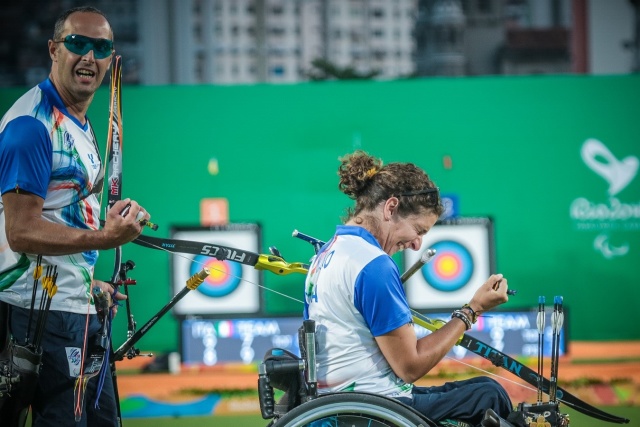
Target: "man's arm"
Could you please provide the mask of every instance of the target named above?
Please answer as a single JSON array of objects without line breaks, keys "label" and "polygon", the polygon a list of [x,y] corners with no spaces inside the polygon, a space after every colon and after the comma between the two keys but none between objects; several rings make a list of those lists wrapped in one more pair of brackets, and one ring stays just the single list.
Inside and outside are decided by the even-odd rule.
[{"label": "man's arm", "polygon": [[[108,213],[104,228],[99,230],[80,229],[50,222],[42,217],[44,200],[37,195],[20,191],[10,191],[2,194],[6,222],[5,227],[9,246],[13,251],[45,255],[57,255],[72,254],[92,250],[110,249],[126,243],[136,238],[142,232],[142,227],[135,217],[142,208],[135,202],[128,199],[118,201]],[[131,207],[124,217],[118,214],[130,203]]]}]

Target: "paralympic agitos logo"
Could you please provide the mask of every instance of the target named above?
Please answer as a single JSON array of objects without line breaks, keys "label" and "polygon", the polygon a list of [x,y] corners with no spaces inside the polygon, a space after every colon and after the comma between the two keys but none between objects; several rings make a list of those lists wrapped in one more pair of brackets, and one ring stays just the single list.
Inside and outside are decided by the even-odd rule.
[{"label": "paralympic agitos logo", "polygon": [[583,197],[573,200],[570,209],[570,215],[577,229],[583,231],[595,231],[599,232],[594,241],[594,249],[600,252],[607,259],[626,255],[629,250],[629,242],[619,242],[615,244],[611,242],[611,232],[620,231],[640,231],[640,202],[626,202],[621,200],[616,196],[630,184],[637,177],[640,162],[637,156],[629,155],[619,161],[602,142],[595,139],[587,139],[581,147],[581,157],[586,166],[602,178],[608,183],[607,193],[609,199],[595,202]]}]

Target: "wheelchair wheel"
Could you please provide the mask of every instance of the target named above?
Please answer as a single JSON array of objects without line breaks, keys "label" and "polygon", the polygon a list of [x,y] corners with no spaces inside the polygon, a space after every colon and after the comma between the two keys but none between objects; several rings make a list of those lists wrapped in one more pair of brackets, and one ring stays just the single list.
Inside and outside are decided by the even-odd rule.
[{"label": "wheelchair wheel", "polygon": [[393,399],[378,395],[366,393],[345,392],[322,396],[298,406],[273,423],[273,427],[380,427],[384,426],[405,427],[435,427],[436,425],[411,408]]}]

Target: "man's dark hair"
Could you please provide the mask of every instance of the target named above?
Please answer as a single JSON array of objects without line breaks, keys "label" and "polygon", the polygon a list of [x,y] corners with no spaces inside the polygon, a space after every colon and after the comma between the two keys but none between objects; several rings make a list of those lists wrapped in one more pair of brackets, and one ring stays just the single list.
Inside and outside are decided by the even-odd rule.
[{"label": "man's dark hair", "polygon": [[104,17],[108,22],[110,27],[111,26],[105,13],[94,7],[90,6],[81,6],[79,7],[75,7],[67,10],[60,15],[56,21],[54,27],[53,40],[60,40],[62,36],[64,30],[64,26],[66,21],[70,15],[77,12],[94,13],[98,14]]}]

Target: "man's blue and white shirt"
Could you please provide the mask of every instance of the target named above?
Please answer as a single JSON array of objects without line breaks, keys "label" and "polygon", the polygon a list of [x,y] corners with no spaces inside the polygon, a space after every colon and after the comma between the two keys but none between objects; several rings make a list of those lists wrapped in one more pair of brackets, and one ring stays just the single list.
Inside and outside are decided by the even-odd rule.
[{"label": "man's blue and white shirt", "polygon": [[[99,229],[100,203],[96,194],[100,192],[103,174],[102,166],[92,129],[88,121],[83,125],[69,113],[51,81],[47,79],[17,100],[0,121],[0,190],[2,194],[12,190],[25,191],[41,197],[44,201],[42,218],[70,227],[95,230]],[[57,265],[58,278],[57,282],[58,290],[51,303],[51,309],[79,313],[86,313],[94,267],[98,257],[98,251],[93,250],[71,255],[43,257],[42,265]],[[0,201],[0,292],[0,300],[25,308],[30,307],[34,280],[33,275],[37,254],[15,253],[9,247],[6,236],[4,207]],[[40,295],[38,291],[35,304],[37,308]]]}]

